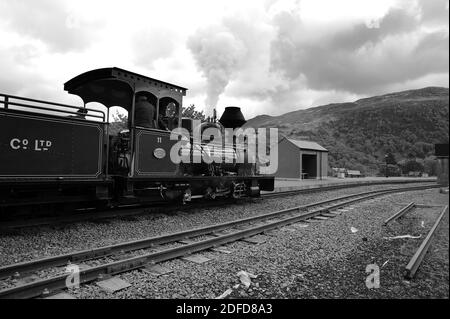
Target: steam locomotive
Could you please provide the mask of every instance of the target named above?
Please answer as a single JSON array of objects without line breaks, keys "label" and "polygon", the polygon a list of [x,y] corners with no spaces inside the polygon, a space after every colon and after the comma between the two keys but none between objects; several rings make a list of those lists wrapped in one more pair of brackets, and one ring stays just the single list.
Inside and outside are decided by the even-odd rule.
[{"label": "steam locomotive", "polygon": [[[63,85],[66,92],[80,97],[84,103],[82,107],[15,96],[0,94],[0,211],[24,206],[37,207],[52,205],[76,206],[105,205],[109,206],[158,201],[172,201],[187,202],[195,198],[259,196],[261,190],[272,191],[274,186],[274,177],[259,174],[256,163],[238,160],[240,156],[246,156],[245,151],[240,152],[235,141],[220,147],[223,162],[204,162],[211,140],[206,138],[195,141],[194,132],[199,130],[200,136],[209,128],[214,128],[223,133],[226,128],[236,129],[244,124],[245,120],[239,108],[228,106],[219,121],[214,118],[197,124],[194,119],[182,117],[182,99],[188,89],[179,86],[114,67],[93,70],[74,77]],[[141,127],[136,119],[136,106],[138,96],[144,96],[154,109],[151,127]],[[128,112],[127,129],[112,134],[108,118],[112,106],[120,106]],[[175,163],[171,158],[174,146],[181,141],[184,146],[178,151],[193,161]],[[172,135],[175,128],[183,132],[175,140]],[[104,108],[86,106],[92,102],[100,103]],[[196,153],[202,160],[195,160]]]}]

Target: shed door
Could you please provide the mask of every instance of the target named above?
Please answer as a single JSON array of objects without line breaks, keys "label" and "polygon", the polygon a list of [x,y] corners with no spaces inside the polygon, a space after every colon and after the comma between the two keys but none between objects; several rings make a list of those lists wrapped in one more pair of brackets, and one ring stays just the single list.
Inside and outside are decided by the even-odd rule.
[{"label": "shed door", "polygon": [[313,179],[317,178],[317,154],[313,153],[309,154],[302,153],[301,157],[302,165],[302,172],[303,178],[308,179]]}]

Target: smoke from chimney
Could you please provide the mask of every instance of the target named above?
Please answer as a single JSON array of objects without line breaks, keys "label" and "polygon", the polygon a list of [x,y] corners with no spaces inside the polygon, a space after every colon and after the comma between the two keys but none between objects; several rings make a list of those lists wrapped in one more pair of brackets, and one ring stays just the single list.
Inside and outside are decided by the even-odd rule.
[{"label": "smoke from chimney", "polygon": [[205,111],[206,115],[212,115],[214,109],[217,105],[220,95],[224,92],[226,87],[243,62],[247,52],[246,46],[240,39],[236,37],[230,32],[226,30],[218,30],[218,28],[210,28],[206,29],[202,29],[188,39],[188,47],[192,53],[198,66],[207,80],[207,97],[205,101]]}]

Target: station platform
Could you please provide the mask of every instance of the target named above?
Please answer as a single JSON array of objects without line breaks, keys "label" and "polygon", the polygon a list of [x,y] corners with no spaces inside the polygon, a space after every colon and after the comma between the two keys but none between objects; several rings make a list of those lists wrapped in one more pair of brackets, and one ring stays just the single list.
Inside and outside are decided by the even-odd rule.
[{"label": "station platform", "polygon": [[[276,178],[275,181],[275,188],[274,192],[278,192],[291,191],[305,189],[311,189],[342,185],[348,187],[354,185],[374,185],[383,184],[404,183],[437,182],[437,177],[388,177],[390,178],[382,177],[347,178],[336,178],[330,177],[322,180],[314,179],[298,179]],[[261,192],[265,194],[269,192]]]}]

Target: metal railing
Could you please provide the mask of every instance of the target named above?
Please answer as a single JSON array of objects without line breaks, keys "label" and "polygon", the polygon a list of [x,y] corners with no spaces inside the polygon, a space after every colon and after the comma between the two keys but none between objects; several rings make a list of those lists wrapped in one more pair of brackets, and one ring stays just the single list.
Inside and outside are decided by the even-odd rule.
[{"label": "metal railing", "polygon": [[[40,114],[64,117],[73,117],[99,119],[103,122],[105,122],[106,118],[105,112],[98,110],[81,106],[76,106],[52,102],[28,98],[4,94],[0,93],[0,110],[2,109],[30,112]],[[81,110],[86,110],[86,113],[82,115],[78,112]]]}]

